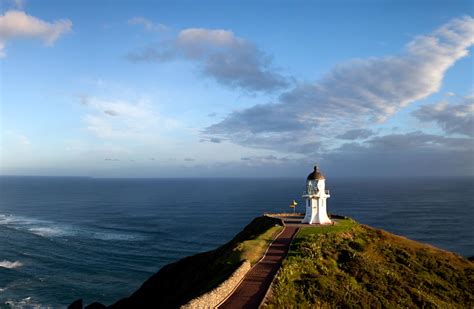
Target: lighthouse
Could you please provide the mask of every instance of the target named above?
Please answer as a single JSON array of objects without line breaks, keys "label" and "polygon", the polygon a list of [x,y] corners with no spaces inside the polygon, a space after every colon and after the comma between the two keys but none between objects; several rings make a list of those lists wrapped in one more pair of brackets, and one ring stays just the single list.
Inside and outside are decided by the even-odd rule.
[{"label": "lighthouse", "polygon": [[330,197],[329,192],[330,191],[325,189],[325,178],[318,166],[315,166],[313,172],[308,175],[306,185],[306,190],[304,193],[303,198],[306,198],[306,211],[305,216],[302,223],[315,224],[331,224],[332,222],[329,218],[327,214],[327,199]]}]

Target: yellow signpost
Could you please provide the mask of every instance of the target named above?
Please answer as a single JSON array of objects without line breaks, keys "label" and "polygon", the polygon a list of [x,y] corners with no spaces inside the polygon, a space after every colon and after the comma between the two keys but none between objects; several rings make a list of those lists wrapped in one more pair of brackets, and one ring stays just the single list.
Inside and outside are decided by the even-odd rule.
[{"label": "yellow signpost", "polygon": [[295,214],[295,210],[298,203],[294,200],[291,202],[289,207],[294,209],[293,210],[293,211]]}]

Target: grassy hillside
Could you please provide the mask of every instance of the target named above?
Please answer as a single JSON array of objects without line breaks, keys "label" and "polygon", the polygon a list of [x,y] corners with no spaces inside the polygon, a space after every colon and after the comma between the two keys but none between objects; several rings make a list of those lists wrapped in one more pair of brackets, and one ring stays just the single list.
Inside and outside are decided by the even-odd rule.
[{"label": "grassy hillside", "polygon": [[245,260],[249,260],[252,264],[259,260],[274,237],[282,228],[280,220],[268,217],[257,217],[228,243],[215,250],[191,256],[165,266],[158,272],[147,280],[138,290],[129,297],[123,299],[108,308],[114,309],[127,308],[176,308],[194,298],[214,288],[229,277],[241,264]]},{"label": "grassy hillside", "polygon": [[373,228],[359,224],[351,220],[341,220],[338,225],[319,228],[303,228],[296,237],[289,256],[276,279],[270,298],[265,305],[268,308],[281,308],[300,307],[333,308],[337,307],[352,308],[362,307],[409,308],[421,307],[430,308],[474,308],[474,263],[454,254]]}]

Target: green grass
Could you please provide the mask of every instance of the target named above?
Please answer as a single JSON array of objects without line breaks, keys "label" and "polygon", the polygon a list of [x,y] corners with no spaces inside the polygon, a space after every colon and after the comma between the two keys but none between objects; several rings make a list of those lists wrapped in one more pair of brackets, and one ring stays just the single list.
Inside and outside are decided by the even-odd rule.
[{"label": "green grass", "polygon": [[474,296],[471,290],[474,285],[474,264],[458,255],[363,225],[349,219],[340,221],[336,226],[313,227],[303,228],[296,237],[290,254],[276,278],[271,297],[264,306],[271,308],[288,308],[292,307],[309,308],[364,308],[368,307],[405,308],[474,308]]},{"label": "green grass", "polygon": [[265,232],[254,239],[247,240],[240,243],[233,250],[234,254],[232,259],[234,260],[242,261],[247,260],[253,265],[258,262],[265,252],[268,247],[275,237],[283,228],[283,226],[273,226]]},{"label": "green grass", "polygon": [[299,254],[300,243],[311,237],[314,235],[333,233],[337,233],[351,230],[358,225],[357,222],[351,219],[336,219],[338,220],[333,220],[337,223],[334,225],[313,226],[303,227],[299,230],[293,241],[289,252],[289,256],[293,256]]},{"label": "green grass", "polygon": [[308,237],[312,235],[332,233],[337,233],[350,230],[351,229],[358,225],[357,222],[351,219],[337,219],[335,225],[312,226],[306,227],[301,228],[297,235],[295,239],[303,239]]}]

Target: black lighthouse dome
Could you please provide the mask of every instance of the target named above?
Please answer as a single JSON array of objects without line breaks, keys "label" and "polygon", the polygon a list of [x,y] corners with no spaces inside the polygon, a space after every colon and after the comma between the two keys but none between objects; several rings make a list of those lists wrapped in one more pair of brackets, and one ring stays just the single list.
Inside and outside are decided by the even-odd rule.
[{"label": "black lighthouse dome", "polygon": [[308,175],[307,180],[322,180],[326,178],[324,176],[317,165],[315,166],[314,167],[314,171]]}]

